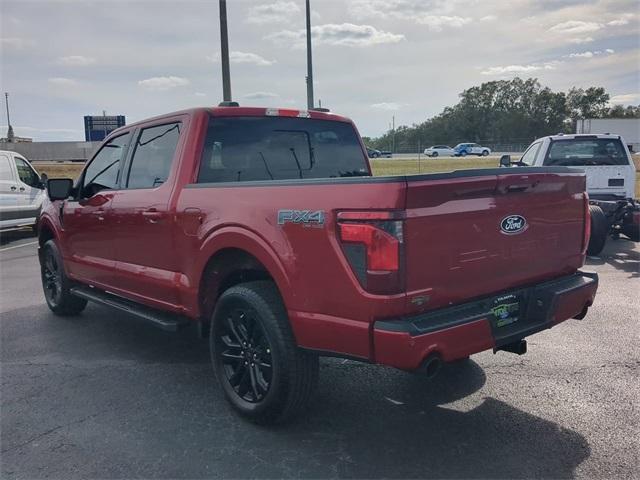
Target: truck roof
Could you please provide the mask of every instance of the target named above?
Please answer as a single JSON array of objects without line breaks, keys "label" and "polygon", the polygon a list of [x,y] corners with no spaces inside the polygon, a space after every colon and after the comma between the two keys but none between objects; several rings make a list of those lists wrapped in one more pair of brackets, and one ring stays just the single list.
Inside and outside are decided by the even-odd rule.
[{"label": "truck roof", "polygon": [[307,118],[352,123],[351,119],[343,116],[328,112],[302,109],[265,107],[247,107],[215,106],[213,107],[199,107],[177,111],[145,119],[132,123],[128,124],[113,131],[109,136],[110,137],[115,133],[154,121],[186,114],[191,115],[199,113],[206,112],[214,116],[223,117],[258,116],[278,116]]},{"label": "truck roof", "polygon": [[552,140],[564,140],[580,138],[591,138],[614,139],[618,139],[621,137],[616,134],[597,134],[562,134],[552,135],[539,138],[542,139],[548,138]]}]

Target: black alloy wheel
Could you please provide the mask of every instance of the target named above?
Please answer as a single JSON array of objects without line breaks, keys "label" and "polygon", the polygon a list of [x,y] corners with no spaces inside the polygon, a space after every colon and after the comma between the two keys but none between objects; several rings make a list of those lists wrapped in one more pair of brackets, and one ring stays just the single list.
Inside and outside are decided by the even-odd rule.
[{"label": "black alloy wheel", "polygon": [[44,259],[41,272],[44,294],[48,303],[53,306],[57,306],[60,302],[63,286],[60,266],[56,257],[51,249],[47,249],[44,255]]},{"label": "black alloy wheel", "polygon": [[258,319],[248,310],[241,307],[227,312],[226,317],[217,333],[215,350],[226,379],[235,392],[242,400],[252,403],[260,402],[267,395],[272,381],[273,365],[271,356],[272,348],[266,335]]}]

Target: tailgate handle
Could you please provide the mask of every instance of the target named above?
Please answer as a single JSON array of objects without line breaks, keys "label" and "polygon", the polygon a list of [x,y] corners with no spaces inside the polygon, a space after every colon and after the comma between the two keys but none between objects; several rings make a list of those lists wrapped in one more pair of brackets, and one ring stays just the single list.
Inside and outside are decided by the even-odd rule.
[{"label": "tailgate handle", "polygon": [[512,193],[523,192],[535,186],[535,184],[530,184],[526,185],[510,185],[506,188],[504,193]]}]

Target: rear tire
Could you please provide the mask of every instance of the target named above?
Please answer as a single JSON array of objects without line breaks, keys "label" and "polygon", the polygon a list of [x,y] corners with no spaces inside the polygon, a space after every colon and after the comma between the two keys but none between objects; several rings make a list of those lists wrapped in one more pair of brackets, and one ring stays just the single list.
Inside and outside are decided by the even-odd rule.
[{"label": "rear tire", "polygon": [[482,156],[487,156],[489,155],[489,151],[488,150],[484,150],[482,153]]},{"label": "rear tire", "polygon": [[591,233],[587,250],[587,255],[596,256],[600,254],[605,246],[610,227],[609,222],[601,207],[594,205],[589,205],[589,211],[591,219]]},{"label": "rear tire", "polygon": [[42,248],[41,269],[41,277],[44,295],[48,306],[53,313],[59,316],[74,316],[80,314],[85,308],[87,304],[87,300],[75,296],[70,293],[71,283],[64,271],[64,266],[60,253],[54,240],[48,240]]},{"label": "rear tire", "polygon": [[313,395],[317,382],[319,365],[318,356],[299,348],[296,344],[283,302],[275,285],[269,281],[255,281],[231,287],[220,296],[213,314],[210,335],[211,356],[215,374],[228,402],[242,416],[256,423],[265,424],[281,423],[292,419],[303,411]]}]

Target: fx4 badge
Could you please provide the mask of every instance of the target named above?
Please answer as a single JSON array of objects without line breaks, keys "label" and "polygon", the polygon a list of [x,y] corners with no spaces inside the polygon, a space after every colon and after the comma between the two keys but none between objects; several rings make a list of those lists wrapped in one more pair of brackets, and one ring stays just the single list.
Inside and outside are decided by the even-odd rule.
[{"label": "fx4 badge", "polygon": [[520,215],[510,215],[502,219],[500,226],[502,233],[509,235],[513,235],[521,233],[527,229],[528,225],[525,218]]},{"label": "fx4 badge", "polygon": [[324,224],[325,216],[323,209],[314,211],[308,210],[278,210],[278,224],[283,225],[287,223],[300,224],[308,227],[317,225],[320,226]]}]

